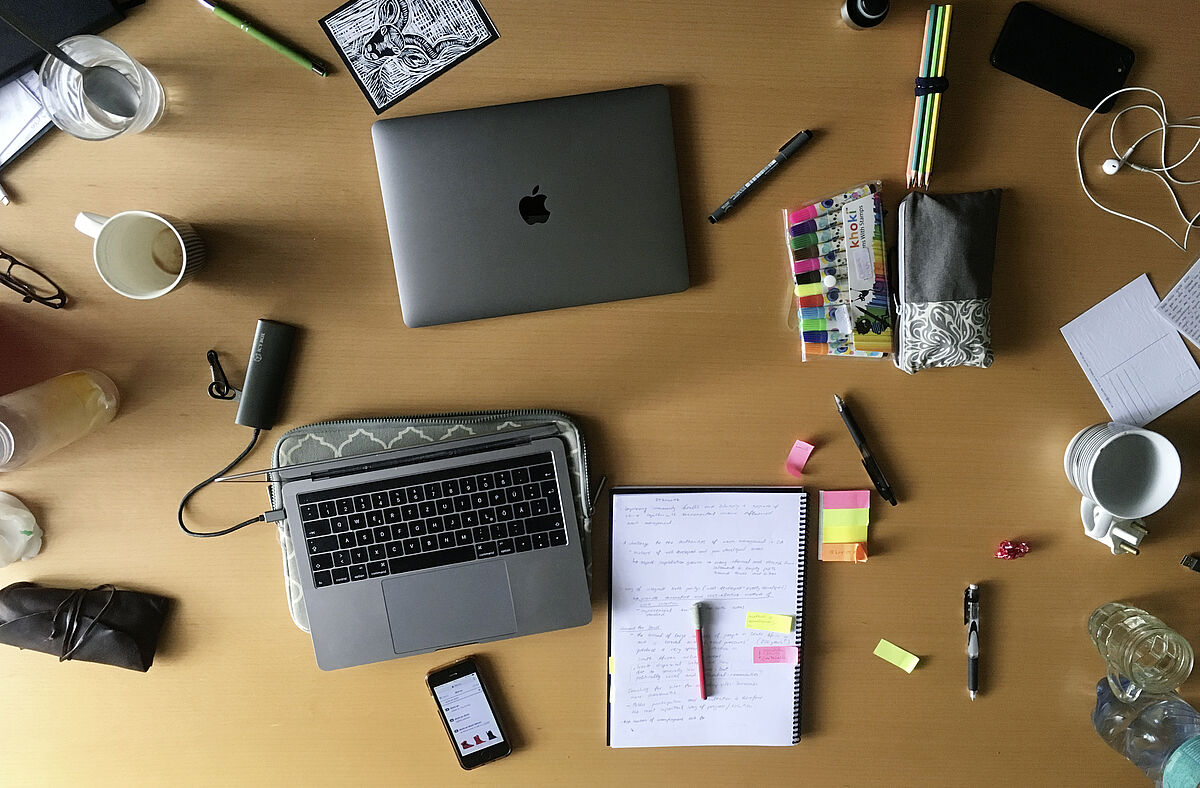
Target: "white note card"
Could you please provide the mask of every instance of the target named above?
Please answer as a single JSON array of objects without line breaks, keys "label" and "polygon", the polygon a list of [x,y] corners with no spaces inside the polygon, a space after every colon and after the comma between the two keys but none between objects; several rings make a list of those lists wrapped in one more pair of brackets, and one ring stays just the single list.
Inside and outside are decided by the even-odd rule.
[{"label": "white note card", "polygon": [[1200,346],[1200,291],[1200,259],[1183,276],[1156,308],[1159,314],[1195,345]]},{"label": "white note card", "polygon": [[1062,328],[1063,335],[1113,421],[1144,426],[1200,390],[1200,371],[1179,334],[1156,310],[1159,300],[1147,276],[1145,273]]},{"label": "white note card", "polygon": [[[646,747],[720,745],[791,745],[796,742],[799,670],[795,664],[755,663],[754,647],[799,647],[800,554],[804,512],[803,491],[708,491],[620,493],[613,496],[611,621],[612,684],[609,741],[611,747]],[[691,610],[694,602],[702,602],[707,699],[699,698],[699,675]],[[796,630],[786,633],[746,628],[748,611],[796,617]]]}]

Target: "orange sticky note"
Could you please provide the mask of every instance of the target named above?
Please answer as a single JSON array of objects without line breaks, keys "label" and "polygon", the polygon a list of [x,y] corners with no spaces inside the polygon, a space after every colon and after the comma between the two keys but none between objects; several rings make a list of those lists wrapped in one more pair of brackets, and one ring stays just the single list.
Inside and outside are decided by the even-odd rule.
[{"label": "orange sticky note", "polygon": [[822,545],[820,560],[825,561],[834,561],[860,563],[868,560],[867,552],[864,543],[830,543]]}]

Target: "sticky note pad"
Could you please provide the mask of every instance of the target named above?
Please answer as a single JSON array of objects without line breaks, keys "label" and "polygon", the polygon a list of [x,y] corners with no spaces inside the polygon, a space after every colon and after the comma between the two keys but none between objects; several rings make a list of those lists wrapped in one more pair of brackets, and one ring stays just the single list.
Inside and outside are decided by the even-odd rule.
[{"label": "sticky note pad", "polygon": [[791,632],[793,624],[793,617],[788,615],[753,612],[747,612],[745,628],[785,633]]},{"label": "sticky note pad", "polygon": [[915,668],[919,661],[918,657],[882,638],[874,650],[875,655],[909,673]]},{"label": "sticky note pad", "polygon": [[758,664],[798,664],[798,646],[761,646],[753,648],[753,663]]},{"label": "sticky note pad", "polygon": [[869,509],[870,503],[870,490],[850,490],[840,491],[821,491],[821,507],[826,510],[833,509]]},{"label": "sticky note pad", "polygon": [[822,522],[826,527],[835,526],[867,526],[869,521],[869,509],[830,509],[826,507],[822,513]]},{"label": "sticky note pad", "polygon": [[868,560],[867,552],[864,543],[831,543],[822,546],[820,560],[825,561],[834,561],[860,563]]},{"label": "sticky note pad", "polygon": [[795,477],[800,478],[807,461],[815,447],[811,444],[804,441],[797,440],[790,451],[785,463],[785,467],[788,473]]},{"label": "sticky note pad", "polygon": [[867,525],[849,525],[831,526],[824,523],[821,530],[821,539],[823,544],[838,543],[865,543],[867,539]]}]

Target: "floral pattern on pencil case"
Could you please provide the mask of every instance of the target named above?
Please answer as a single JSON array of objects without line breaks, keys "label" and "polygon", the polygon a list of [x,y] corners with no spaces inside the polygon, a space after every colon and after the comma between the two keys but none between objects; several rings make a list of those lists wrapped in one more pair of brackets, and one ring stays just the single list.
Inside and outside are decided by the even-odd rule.
[{"label": "floral pattern on pencil case", "polygon": [[994,362],[990,336],[990,299],[902,304],[898,305],[899,350],[895,365],[909,373],[932,367],[973,366],[987,368]]}]

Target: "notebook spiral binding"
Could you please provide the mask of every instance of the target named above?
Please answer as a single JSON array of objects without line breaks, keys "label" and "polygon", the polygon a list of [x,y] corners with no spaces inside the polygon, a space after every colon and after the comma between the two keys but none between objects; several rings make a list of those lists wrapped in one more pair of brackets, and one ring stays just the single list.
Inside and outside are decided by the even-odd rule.
[{"label": "notebook spiral binding", "polygon": [[793,745],[798,744],[801,738],[801,714],[803,689],[802,672],[804,657],[802,641],[804,601],[806,580],[807,502],[807,492],[803,492],[800,497],[798,517],[801,524],[798,548],[799,560],[797,566],[796,614],[793,629],[794,641],[797,648],[797,661],[794,671],[794,690]]}]

